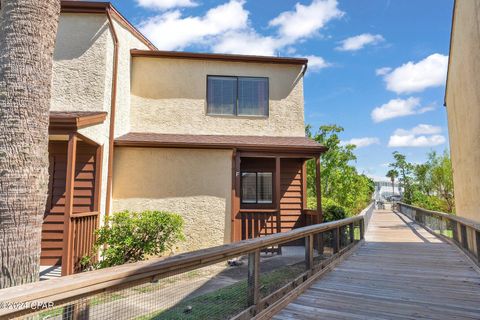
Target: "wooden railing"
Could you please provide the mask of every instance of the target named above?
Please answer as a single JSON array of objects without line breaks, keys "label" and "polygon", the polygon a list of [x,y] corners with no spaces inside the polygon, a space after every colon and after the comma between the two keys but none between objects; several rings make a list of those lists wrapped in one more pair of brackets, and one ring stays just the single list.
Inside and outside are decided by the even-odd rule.
[{"label": "wooden railing", "polygon": [[470,220],[450,214],[428,210],[400,202],[396,204],[397,210],[407,216],[430,231],[440,236],[449,242],[454,244],[460,248],[476,263],[480,266],[480,224],[474,222]]},{"label": "wooden railing", "polygon": [[[102,294],[113,294],[120,290],[126,290],[136,306],[152,300],[151,290],[165,290],[165,286],[171,286],[172,292],[158,295],[161,299],[180,294],[181,287],[175,287],[175,280],[162,283],[162,279],[168,280],[172,277],[191,272],[241,256],[248,257],[248,265],[245,286],[237,292],[239,301],[244,299],[245,304],[234,319],[267,318],[305,289],[313,281],[340,261],[362,242],[367,216],[364,210],[360,215],[337,221],[308,226],[283,233],[278,233],[257,238],[177,255],[166,259],[157,259],[86,272],[70,276],[0,290],[0,319],[25,316],[30,317],[45,314],[63,314],[63,319],[112,318],[113,312],[118,312],[119,294],[106,299],[97,297]],[[259,254],[263,249],[279,245],[304,238],[305,248],[304,258],[300,260],[303,267],[293,280],[265,296],[260,293],[264,289],[260,279],[260,264],[264,262]],[[333,235],[332,248],[333,254],[329,256],[319,254],[323,249],[324,234]],[[221,301],[221,294],[215,297],[215,304],[229,304]],[[149,299],[143,299],[140,295],[144,293],[150,294]],[[133,319],[144,314],[131,314]],[[38,310],[44,306],[48,306],[48,310]],[[127,309],[122,309],[122,313],[131,312]],[[314,249],[319,243],[323,248]],[[155,307],[160,308],[159,302],[155,302]],[[141,285],[153,285],[147,289]],[[189,277],[188,285],[193,285]],[[101,312],[94,313],[99,307]],[[60,308],[59,313],[54,312]]]},{"label": "wooden railing", "polygon": [[72,214],[71,219],[73,234],[73,261],[74,271],[78,272],[82,271],[81,259],[86,256],[91,257],[94,263],[96,261],[96,257],[93,253],[93,249],[95,241],[95,231],[98,227],[99,219],[99,212],[86,212],[82,213]]},{"label": "wooden railing", "polygon": [[240,212],[241,217],[242,233],[242,239],[251,239],[261,237],[268,235],[273,234],[280,232],[281,219],[280,215],[280,211],[276,209],[241,209]]}]

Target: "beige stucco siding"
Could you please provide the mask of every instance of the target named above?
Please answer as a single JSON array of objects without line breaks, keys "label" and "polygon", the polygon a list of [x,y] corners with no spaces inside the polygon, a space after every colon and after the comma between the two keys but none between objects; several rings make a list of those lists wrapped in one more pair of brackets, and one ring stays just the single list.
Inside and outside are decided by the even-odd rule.
[{"label": "beige stucco siding", "polygon": [[114,20],[113,21],[115,30],[119,41],[118,56],[117,94],[115,120],[115,138],[125,134],[130,131],[130,106],[131,98],[130,100],[131,60],[130,49],[143,49],[148,50],[148,47],[121,24]]},{"label": "beige stucco siding", "polygon": [[108,29],[108,22],[105,15],[97,14],[78,14],[62,13],[60,17],[54,55],[51,110],[68,111],[106,111],[105,104],[106,79],[109,75],[107,64],[107,46],[111,38]]},{"label": "beige stucco siding", "polygon": [[463,0],[457,0],[452,37],[452,46],[450,56],[450,62],[447,87],[447,95],[446,99],[451,155],[454,174],[455,202],[457,215],[472,219],[480,223],[480,180],[477,176],[480,166],[480,50],[480,5],[479,1]]},{"label": "beige stucco siding", "polygon": [[[193,134],[261,135],[274,136],[304,136],[303,82],[301,76],[302,66],[257,63],[229,62],[164,58],[134,57],[132,70],[131,131],[142,132]],[[206,83],[207,75],[223,75],[268,77],[270,98],[269,109],[269,116],[265,118],[222,116],[206,116]]]},{"label": "beige stucco siding", "polygon": [[186,241],[179,244],[178,251],[188,251],[222,244],[230,240],[231,174],[232,152],[228,150],[215,150],[160,148],[116,148],[115,153],[113,187],[113,211],[130,210],[142,211],[147,210],[165,210],[179,214],[184,218]]}]

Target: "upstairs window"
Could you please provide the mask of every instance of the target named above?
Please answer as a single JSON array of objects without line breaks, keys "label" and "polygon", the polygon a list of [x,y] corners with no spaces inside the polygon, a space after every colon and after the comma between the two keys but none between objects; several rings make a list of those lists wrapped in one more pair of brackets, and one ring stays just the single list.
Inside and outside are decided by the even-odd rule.
[{"label": "upstairs window", "polygon": [[242,190],[241,199],[242,203],[249,204],[271,204],[273,199],[273,172],[242,172],[241,177]]},{"label": "upstairs window", "polygon": [[212,115],[226,115],[249,116],[268,116],[269,88],[268,78],[250,77],[216,76],[207,76],[207,114]]}]

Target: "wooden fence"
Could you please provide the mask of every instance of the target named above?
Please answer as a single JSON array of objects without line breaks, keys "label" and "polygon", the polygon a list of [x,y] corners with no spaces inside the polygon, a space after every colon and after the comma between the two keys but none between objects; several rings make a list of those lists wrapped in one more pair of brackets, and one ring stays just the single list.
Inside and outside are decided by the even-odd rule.
[{"label": "wooden fence", "polygon": [[396,205],[399,211],[407,216],[430,231],[440,236],[444,239],[460,248],[476,263],[480,266],[480,225],[470,220],[450,214],[428,210],[400,202]]},{"label": "wooden fence", "polygon": [[[0,290],[0,319],[8,319],[22,317],[30,319],[49,312],[53,314],[52,306],[63,311],[62,319],[110,319],[116,308],[106,303],[100,316],[91,316],[92,312],[89,308],[98,308],[102,300],[95,297],[101,294],[135,287],[139,290],[130,290],[131,294],[138,295],[148,291],[138,285],[153,283],[173,275],[184,274],[241,256],[248,257],[246,289],[238,291],[246,301],[245,308],[234,317],[234,319],[267,319],[304,290],[315,280],[352,252],[363,241],[365,226],[373,208],[373,203],[358,216],[337,221],[313,225],[285,232],[177,255],[166,259],[157,259],[86,272],[50,280]],[[263,249],[302,239],[306,242],[302,265],[304,269],[291,281],[265,296],[261,294],[262,287],[260,283],[260,253]],[[333,254],[325,258],[319,254],[323,251],[325,234],[334,235],[331,244]],[[139,295],[136,299],[140,305],[144,299]],[[144,314],[132,314],[133,319]],[[169,282],[175,291],[175,282]],[[45,311],[42,306],[48,307]],[[168,292],[164,296],[168,298]]]}]

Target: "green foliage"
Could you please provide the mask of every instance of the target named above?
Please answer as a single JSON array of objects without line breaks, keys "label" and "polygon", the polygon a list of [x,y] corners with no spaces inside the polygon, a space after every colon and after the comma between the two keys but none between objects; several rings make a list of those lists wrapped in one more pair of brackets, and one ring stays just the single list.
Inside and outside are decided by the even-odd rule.
[{"label": "green foliage", "polygon": [[405,155],[395,152],[393,154],[395,161],[389,165],[400,172],[400,182],[404,190],[404,202],[422,207],[427,209],[452,213],[454,210],[453,175],[450,157],[447,151],[440,155],[433,151],[428,154],[428,161],[421,164],[413,164],[408,162]]},{"label": "green foliage", "polygon": [[[328,151],[321,155],[321,180],[322,204],[323,210],[327,209],[326,205],[327,201],[333,201],[334,205],[343,209],[347,215],[353,215],[359,213],[370,202],[372,194],[374,190],[374,184],[372,180],[364,175],[358,173],[352,162],[356,161],[356,157],[353,151],[357,148],[353,145],[341,145],[338,134],[344,131],[342,127],[335,125],[320,126],[319,131],[314,136],[311,132],[311,127],[307,125],[306,132],[307,135],[328,148]],[[311,160],[307,162],[307,186],[309,199],[316,197],[315,168],[315,162]],[[314,208],[317,205],[308,199],[309,207]]]},{"label": "green foliage", "polygon": [[327,198],[326,204],[322,204],[322,208],[323,212],[324,222],[329,222],[343,219],[348,217],[347,213],[344,207],[341,206],[335,203],[331,200]]},{"label": "green foliage", "polygon": [[135,212],[123,211],[106,218],[104,226],[97,231],[97,235],[96,248],[103,248],[106,244],[106,248],[101,253],[102,258],[97,267],[101,268],[144,260],[149,256],[154,256],[159,255],[170,249],[178,241],[184,239],[183,232],[183,219],[180,215],[161,211],[153,211]]}]

